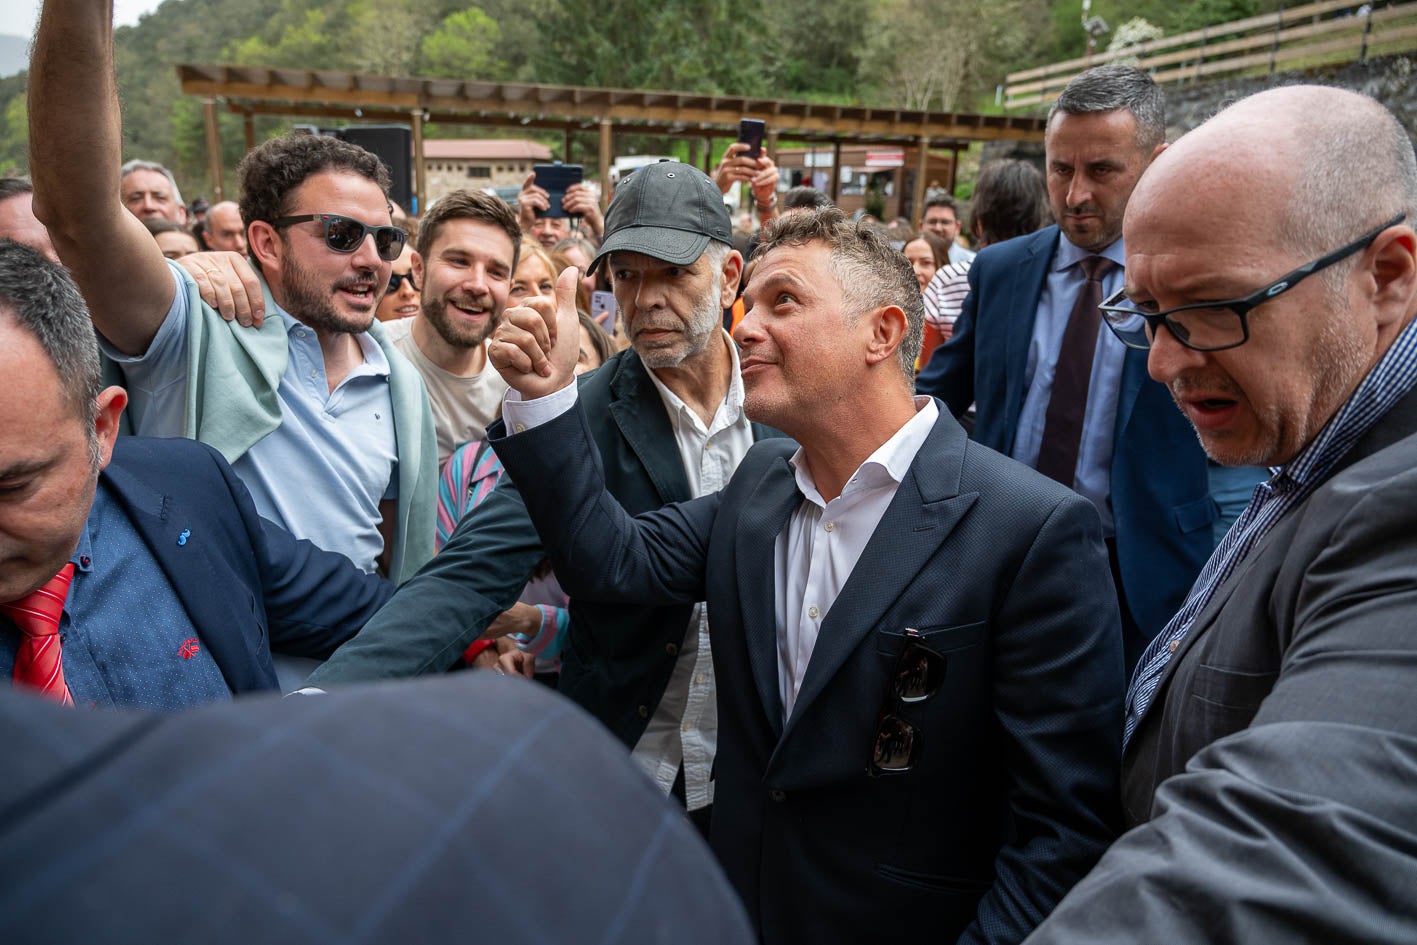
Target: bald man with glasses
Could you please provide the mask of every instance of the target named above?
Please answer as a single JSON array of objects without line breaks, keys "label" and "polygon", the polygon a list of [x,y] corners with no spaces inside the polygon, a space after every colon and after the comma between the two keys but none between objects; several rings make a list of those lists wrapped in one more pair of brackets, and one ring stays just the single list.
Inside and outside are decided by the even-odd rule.
[{"label": "bald man with glasses", "polygon": [[1213,461],[1274,468],[1201,572],[1183,605],[1142,657],[1129,687],[1124,721],[1123,800],[1129,831],[1028,942],[1357,942],[1417,940],[1417,793],[1417,480],[1417,166],[1411,141],[1396,118],[1374,100],[1340,89],[1297,86],[1263,92],[1231,106],[1160,155],[1134,191],[1125,219],[1127,282],[1101,309],[1120,341],[1147,354],[1150,376],[1167,386]]}]

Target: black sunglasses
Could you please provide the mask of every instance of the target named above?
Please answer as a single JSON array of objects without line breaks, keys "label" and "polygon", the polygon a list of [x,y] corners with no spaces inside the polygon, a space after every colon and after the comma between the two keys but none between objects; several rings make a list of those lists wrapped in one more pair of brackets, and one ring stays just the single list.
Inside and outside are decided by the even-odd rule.
[{"label": "black sunglasses", "polygon": [[378,256],[387,261],[393,261],[400,256],[409,236],[404,230],[393,226],[369,226],[357,220],[337,214],[308,214],[304,215],[283,217],[270,221],[272,226],[280,227],[307,222],[320,222],[323,227],[325,244],[333,251],[346,254],[355,252],[362,244],[367,235],[372,234]]},{"label": "black sunglasses", "polygon": [[905,641],[889,676],[885,700],[878,718],[868,772],[873,777],[910,771],[921,756],[921,737],[916,727],[895,713],[896,704],[911,704],[925,701],[939,691],[944,679],[947,662],[945,657],[926,644],[918,630],[908,627]]},{"label": "black sunglasses", "polygon": [[412,271],[405,273],[391,273],[390,279],[388,284],[387,293],[391,295],[397,292],[402,282],[406,280],[412,289],[416,292],[420,291],[420,287],[414,279]]},{"label": "black sunglasses", "polygon": [[1400,214],[1351,243],[1283,275],[1277,280],[1243,298],[1187,304],[1162,311],[1149,311],[1138,307],[1126,299],[1123,290],[1119,290],[1098,306],[1108,326],[1124,345],[1135,350],[1148,350],[1156,333],[1163,323],[1181,345],[1199,351],[1215,351],[1237,347],[1249,340],[1248,314],[1257,307],[1288,291],[1308,277],[1368,247],[1387,229],[1402,222],[1406,214]]}]

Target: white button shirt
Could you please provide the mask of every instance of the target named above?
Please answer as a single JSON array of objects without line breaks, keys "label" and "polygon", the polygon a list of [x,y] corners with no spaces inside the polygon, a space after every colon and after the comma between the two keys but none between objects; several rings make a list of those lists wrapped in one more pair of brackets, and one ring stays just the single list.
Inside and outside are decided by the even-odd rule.
[{"label": "white button shirt", "polygon": [[[667,795],[671,789],[682,764],[684,772],[686,805],[689,810],[701,809],[713,802],[713,785],[709,778],[716,750],[717,711],[707,609],[702,602],[695,605],[666,690],[631,755]],[[664,403],[692,496],[701,497],[722,489],[753,443],[751,424],[743,411],[743,389],[736,347],[726,335],[722,336],[733,362],[729,391],[708,425],[650,371],[650,376]],[[574,406],[578,397],[575,384],[534,401],[522,401],[515,391],[509,391],[502,408],[508,428],[518,433],[550,420]]]},{"label": "white button shirt", "polygon": [[805,498],[776,540],[774,572],[779,686],[785,724],[791,713],[818,638],[820,628],[889,506],[911,465],[938,418],[938,409],[932,398],[917,397],[915,416],[863,462],[836,498],[825,502],[812,478],[800,448],[791,459],[797,484]]}]

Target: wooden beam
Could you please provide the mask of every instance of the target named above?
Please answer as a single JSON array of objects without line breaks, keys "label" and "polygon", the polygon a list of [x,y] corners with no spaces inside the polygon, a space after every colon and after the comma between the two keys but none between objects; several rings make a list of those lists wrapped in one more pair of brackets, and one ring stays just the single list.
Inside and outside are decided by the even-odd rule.
[{"label": "wooden beam", "polygon": [[599,149],[602,211],[608,209],[611,193],[611,184],[610,175],[613,158],[612,148],[613,142],[613,123],[607,118],[600,121]]},{"label": "wooden beam", "polygon": [[223,176],[219,132],[215,99],[209,97],[203,100],[207,151],[209,159],[209,167],[212,179],[213,198],[212,204],[224,200]]},{"label": "wooden beam", "polygon": [[930,138],[923,134],[919,139],[917,146],[919,150],[913,190],[911,198],[911,212],[915,220],[923,219],[924,196],[928,171]]},{"label": "wooden beam", "polygon": [[838,138],[833,140],[833,163],[832,167],[830,196],[834,204],[839,203],[841,184],[841,174],[842,140]]},{"label": "wooden beam", "polygon": [[404,209],[416,216],[426,213],[426,201],[427,189],[424,153],[423,116],[421,109],[416,109],[411,113],[415,172],[415,207]]}]

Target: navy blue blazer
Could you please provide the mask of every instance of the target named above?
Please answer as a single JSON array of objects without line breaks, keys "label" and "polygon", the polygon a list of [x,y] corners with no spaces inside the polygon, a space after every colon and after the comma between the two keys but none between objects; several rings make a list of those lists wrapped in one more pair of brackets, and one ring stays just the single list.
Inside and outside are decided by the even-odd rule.
[{"label": "navy blue blazer", "polygon": [[245,487],[215,449],[194,440],[120,437],[102,477],[171,584],[204,644],[233,694],[278,688],[270,650],[323,659],[352,635],[392,596],[392,584],[358,569],[347,557],[320,549],[259,516]]},{"label": "navy blue blazer", "polygon": [[[1126,602],[1146,641],[1155,636],[1176,613],[1214,547],[1211,525],[1218,513],[1209,488],[1207,462],[1194,431],[1165,388],[1148,377],[1146,352],[1127,350],[1115,426],[1111,479],[1111,498],[1118,558]],[[982,250],[969,270],[970,291],[950,341],[936,351],[917,380],[917,391],[940,397],[957,417],[976,402],[975,440],[1006,454],[1012,449],[1026,390],[1024,376],[1038,305],[1060,236],[1056,225]]]},{"label": "navy blue blazer", "polygon": [[[968,439],[943,412],[824,622],[792,715],[784,724],[778,686],[773,556],[776,538],[802,500],[789,462],[794,443],[771,439],[754,445],[722,492],[631,518],[605,487],[584,414],[579,409],[517,436],[489,433],[553,556],[557,576],[574,599],[621,607],[707,600],[720,716],[711,843],[766,943],[1019,942],[1109,845],[1119,818],[1120,717],[1124,684],[1119,618],[1096,511],[1086,499]],[[872,778],[867,766],[891,670],[909,628],[917,628],[947,663],[942,689],[925,702],[893,708],[918,728],[924,752],[908,773]]]},{"label": "navy blue blazer", "polygon": [[[547,555],[511,475],[505,477],[481,505],[462,520],[438,555],[398,590],[396,601],[311,676],[308,684],[323,688],[375,679],[403,677],[447,671],[486,627],[517,599],[532,571]],[[635,746],[667,687],[689,620],[693,601],[633,608],[573,598],[570,607],[571,629],[562,656],[559,689],[608,726],[628,746]],[[664,402],[638,355],[631,348],[579,379],[579,393],[591,423],[593,445],[611,491],[623,506],[635,514],[692,497]],[[754,423],[755,440],[782,434]]]}]

